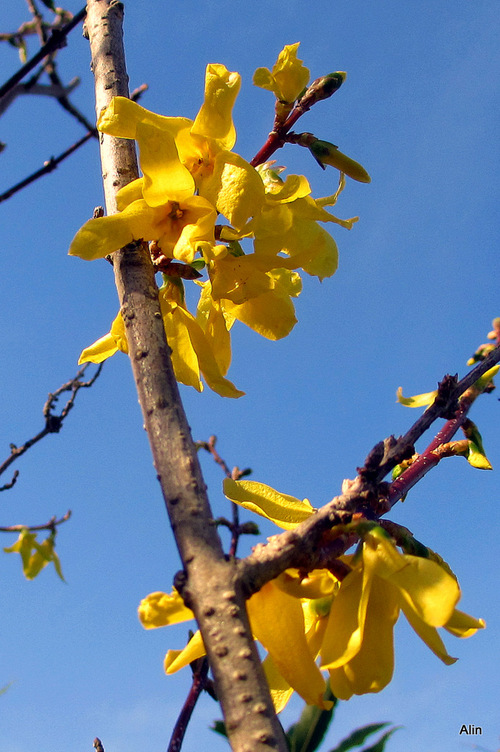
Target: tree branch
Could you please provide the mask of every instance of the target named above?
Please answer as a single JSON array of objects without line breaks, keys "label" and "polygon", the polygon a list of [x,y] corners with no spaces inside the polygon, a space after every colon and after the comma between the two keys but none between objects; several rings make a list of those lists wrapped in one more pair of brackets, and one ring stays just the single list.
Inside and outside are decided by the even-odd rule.
[{"label": "tree branch", "polygon": [[[83,375],[90,364],[85,364],[77,373],[74,378],[62,385],[53,393],[49,393],[48,397],[43,409],[43,414],[45,421],[45,426],[40,432],[19,447],[13,444],[10,445],[11,451],[10,455],[0,466],[0,476],[4,473],[9,466],[40,440],[50,433],[57,433],[61,430],[64,420],[73,407],[78,391],[82,388],[86,388],[91,387],[102,371],[102,363],[97,369],[92,378],[86,381],[81,380]],[[54,415],[53,410],[56,402],[61,394],[69,391],[71,392],[71,396],[59,415]],[[16,471],[11,481],[0,488],[0,491],[6,490],[13,487],[20,472]]]},{"label": "tree branch", "polygon": [[[399,440],[391,437],[376,445],[369,454],[354,480],[344,481],[342,492],[296,528],[274,536],[265,544],[257,545],[250,556],[238,562],[239,573],[245,593],[248,597],[288,568],[296,568],[306,570],[328,567],[333,560],[344,553],[358,537],[340,527],[332,538],[332,528],[350,523],[355,515],[362,515],[369,519],[377,519],[388,512],[397,500],[440,460],[437,454],[435,460],[430,455],[438,446],[449,441],[463,423],[475,397],[469,392],[475,390],[474,384],[487,371],[500,361],[500,346],[498,346],[458,383],[455,377],[445,377],[439,386],[436,400]],[[383,483],[383,478],[399,463],[413,455],[413,444],[430,426],[434,421],[447,416],[448,420],[424,453],[422,462],[416,461],[392,484]],[[463,395],[463,399],[457,405],[457,399]],[[454,414],[449,417],[454,406]]]},{"label": "tree branch", "polygon": [[66,37],[69,32],[82,21],[86,13],[86,9],[82,8],[72,19],[69,23],[57,30],[53,30],[49,39],[45,45],[24,65],[9,79],[0,88],[0,99],[7,93],[29,73],[41,61],[49,54],[64,46]]},{"label": "tree branch", "polygon": [[[169,348],[165,338],[153,268],[146,243],[133,243],[113,255],[116,285],[126,329],[131,363],[156,469],[185,572],[177,581],[187,602],[196,615],[205,644],[232,747],[240,752],[268,752],[272,749],[286,752],[287,745],[276,717],[249,626],[243,595],[236,579],[236,564],[226,559],[216,530],[198,460],[172,368]],[[89,0],[86,27],[90,42],[96,87],[96,109],[98,113],[117,95],[129,96],[122,38],[123,4],[109,0]],[[101,145],[104,189],[108,214],[116,211],[116,190],[138,176],[133,142],[103,135]]]}]

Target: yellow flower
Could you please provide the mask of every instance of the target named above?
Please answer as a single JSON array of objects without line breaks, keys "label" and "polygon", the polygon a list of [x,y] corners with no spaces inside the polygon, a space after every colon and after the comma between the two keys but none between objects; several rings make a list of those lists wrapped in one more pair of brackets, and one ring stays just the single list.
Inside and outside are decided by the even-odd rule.
[{"label": "yellow flower", "polygon": [[433,560],[400,553],[381,528],[375,528],[365,536],[360,561],[352,560],[353,570],[345,577],[333,602],[321,648],[321,667],[329,670],[331,691],[340,699],[347,699],[353,695],[380,691],[391,681],[394,666],[393,627],[401,610],[417,634],[435,654],[448,665],[457,661],[448,654],[437,631],[437,627],[444,627],[456,636],[465,637],[484,627],[484,622],[457,611],[455,607],[460,597],[460,590],[455,578]]},{"label": "yellow flower", "polygon": [[[391,681],[394,666],[393,627],[402,611],[415,632],[444,663],[449,664],[456,660],[449,655],[436,629],[441,626],[457,637],[468,637],[485,626],[484,622],[455,609],[461,594],[457,581],[448,568],[439,564],[436,555],[429,559],[400,553],[382,528],[375,527],[364,536],[361,554],[341,558],[351,569],[332,597],[328,616],[317,613],[314,643],[308,640],[313,655],[321,654],[321,668],[329,670],[331,691],[340,699],[349,699],[352,695],[380,691]],[[236,481],[225,479],[223,492],[231,500],[287,529],[291,529],[315,512],[308,501],[281,494],[266,485],[251,481]]]},{"label": "yellow flower", "polygon": [[[253,635],[269,653],[269,657],[282,680],[292,687],[308,703],[328,710],[332,703],[322,699],[327,685],[310,651],[306,637],[303,610],[299,600],[282,589],[274,581],[268,583],[247,601],[247,608]],[[169,625],[193,617],[192,613],[184,605],[178,593],[174,592],[169,595],[162,593],[153,593],[145,598],[139,606],[139,618],[146,629]],[[200,633],[196,632],[184,650],[169,650],[165,658],[165,670],[167,674],[172,674],[206,653]],[[278,701],[277,710],[281,709],[279,692],[275,697]],[[270,661],[266,664],[271,676]]]},{"label": "yellow flower", "polygon": [[[172,285],[166,285],[160,289],[160,304],[167,341],[172,350],[172,363],[176,379],[185,385],[192,386],[198,391],[202,391],[203,387],[200,377],[201,373],[210,388],[222,396],[235,398],[241,396],[245,393],[237,389],[234,384],[224,377],[225,372],[220,367],[214,349],[218,343],[207,339],[202,328],[190,312],[185,309],[181,303],[176,288]],[[115,354],[118,350],[127,353],[128,348],[122,316],[118,314],[113,323],[110,332],[82,352],[78,363],[90,362],[99,363]]]},{"label": "yellow flower", "polygon": [[189,196],[180,202],[170,201],[160,206],[152,207],[143,199],[134,200],[121,211],[112,215],[89,220],[80,229],[71,243],[69,254],[88,260],[102,258],[135,240],[156,240],[164,255],[188,263],[192,262],[199,243],[206,242],[214,242],[214,227],[217,214],[214,208],[207,200],[197,196]]},{"label": "yellow flower", "polygon": [[144,197],[150,206],[159,206],[176,190],[172,200],[180,201],[194,192],[194,188],[235,226],[240,227],[259,207],[264,195],[262,183],[255,169],[241,157],[231,151],[237,138],[232,118],[232,110],[241,82],[239,74],[228,71],[222,64],[210,64],[206,70],[204,102],[194,121],[184,118],[167,118],[151,112],[128,99],[116,97],[98,120],[98,130],[113,136],[136,139],[139,147],[141,168],[144,175]]},{"label": "yellow flower", "polygon": [[338,252],[335,240],[318,223],[336,223],[350,230],[357,218],[342,220],[325,210],[325,206],[334,205],[344,184],[339,187],[339,191],[333,196],[315,200],[309,195],[311,191],[308,181],[302,176],[290,175],[284,182],[267,163],[259,169],[266,189],[265,201],[260,212],[243,228],[242,233],[251,232],[254,237],[254,252],[269,264],[289,269],[300,268],[321,280],[334,274],[338,264]]},{"label": "yellow flower", "polygon": [[226,320],[232,320],[237,319],[261,335],[271,340],[280,339],[288,335],[297,321],[291,297],[295,297],[301,292],[301,281],[299,275],[284,269],[276,269],[268,273],[270,289],[241,303],[235,303],[227,298],[216,299],[213,295],[210,282],[203,283],[210,298],[212,307],[217,308],[222,312]]},{"label": "yellow flower", "polygon": [[254,74],[253,81],[254,85],[273,92],[280,102],[293,103],[303,91],[309,81],[310,73],[301,60],[297,58],[297,53],[300,42],[290,45],[286,45],[280,53],[272,70],[262,67],[257,69]]}]

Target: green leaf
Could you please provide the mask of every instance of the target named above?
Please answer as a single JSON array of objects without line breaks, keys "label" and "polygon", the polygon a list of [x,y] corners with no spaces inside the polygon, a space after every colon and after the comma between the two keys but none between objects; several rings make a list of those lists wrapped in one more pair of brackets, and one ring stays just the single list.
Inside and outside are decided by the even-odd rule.
[{"label": "green leaf", "polygon": [[361,727],[353,731],[350,735],[340,742],[338,746],[330,750],[329,752],[344,752],[362,744],[370,735],[375,733],[385,727],[389,725],[388,721],[383,723],[371,724]]},{"label": "green leaf", "polygon": [[300,717],[299,721],[291,726],[286,733],[286,736],[289,744],[290,752],[313,752],[318,748],[322,741],[330,723],[336,706],[337,700],[329,689],[325,697],[326,700],[331,700],[335,703],[330,710],[323,710],[315,706],[310,705],[306,705]]},{"label": "green leaf", "polygon": [[467,456],[467,460],[474,468],[491,470],[492,466],[486,456],[482,441],[482,437],[477,427],[473,421],[467,420],[462,427],[465,435],[469,441],[469,446]]},{"label": "green leaf", "polygon": [[213,731],[226,738],[227,738],[227,734],[225,725],[224,721],[220,720],[216,720],[210,728]]},{"label": "green leaf", "polygon": [[393,728],[384,733],[380,739],[372,746],[363,748],[360,752],[384,752],[385,748],[387,742],[394,732],[402,727],[393,727]]},{"label": "green leaf", "polygon": [[56,8],[52,0],[42,0],[43,5],[49,9],[54,12],[57,12]]}]

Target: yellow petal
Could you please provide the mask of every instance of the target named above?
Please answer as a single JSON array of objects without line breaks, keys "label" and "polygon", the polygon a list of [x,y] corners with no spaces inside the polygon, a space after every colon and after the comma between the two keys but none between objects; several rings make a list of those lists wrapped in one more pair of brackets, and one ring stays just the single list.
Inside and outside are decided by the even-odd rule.
[{"label": "yellow petal", "polygon": [[143,198],[143,190],[144,178],[139,178],[132,181],[119,190],[116,195],[116,202],[118,211],[122,211],[130,204]]},{"label": "yellow petal", "polygon": [[268,291],[274,287],[272,277],[258,268],[258,258],[253,254],[245,255],[236,257],[229,254],[213,265],[210,275],[212,282],[212,296],[215,300],[222,298],[228,299],[237,304],[241,304],[248,300]]},{"label": "yellow petal", "polygon": [[237,319],[263,336],[271,340],[280,339],[288,335],[297,322],[293,304],[288,296],[276,288],[255,298],[251,299],[240,305],[236,305],[229,300],[221,299],[221,304],[224,312]]},{"label": "yellow petal", "polygon": [[310,72],[297,57],[297,52],[300,43],[286,45],[279,54],[271,73],[267,68],[260,68],[255,71],[253,79],[254,85],[272,91],[279,101],[290,103],[294,102],[306,86],[309,80]]},{"label": "yellow petal", "polygon": [[165,656],[164,667],[166,674],[171,674],[190,664],[193,661],[207,654],[201,634],[198,630],[183,650],[169,650]]},{"label": "yellow petal", "polygon": [[235,481],[226,477],[223,483],[223,491],[226,497],[247,509],[264,517],[285,529],[293,529],[316,511],[311,505],[307,499],[301,501],[295,497],[279,493],[267,485],[253,481]]},{"label": "yellow petal", "polygon": [[308,647],[305,635],[302,608],[299,600],[286,594],[269,582],[257,593],[250,598],[247,605],[250,622],[253,634],[269,652],[279,672],[284,678],[301,696],[308,703],[326,709],[332,705],[322,700],[326,688],[325,681],[313,659]]},{"label": "yellow petal", "polygon": [[222,375],[226,374],[231,363],[232,354],[231,352],[230,323],[228,323],[218,303],[212,299],[211,292],[211,284],[208,282],[201,285],[202,289],[197,309],[196,319],[205,333],[205,336],[217,362],[219,368]]},{"label": "yellow petal", "polygon": [[437,390],[430,392],[412,396],[412,397],[404,398],[402,391],[402,387],[399,387],[397,391],[397,401],[402,404],[406,406],[415,408],[418,407],[427,406],[433,403],[437,395]]},{"label": "yellow petal", "polygon": [[144,176],[143,195],[149,206],[155,207],[164,204],[168,201],[182,202],[182,200],[194,194],[195,188],[195,182],[189,171],[180,161],[174,138],[171,134],[147,123],[138,123],[136,135],[140,153],[140,165]]},{"label": "yellow petal", "polygon": [[196,354],[198,360],[199,368],[208,386],[214,391],[220,395],[226,397],[236,398],[244,395],[244,393],[236,388],[233,383],[224,377],[220,370],[216,359],[213,353],[202,329],[194,317],[179,305],[173,315],[178,319],[179,325],[184,327],[190,339],[193,350]]},{"label": "yellow petal", "polygon": [[284,264],[288,268],[301,268],[312,276],[316,276],[321,280],[334,274],[338,266],[338,251],[336,242],[331,235],[315,222],[307,220],[296,220],[288,233],[282,237],[281,249],[289,255]]},{"label": "yellow petal", "polygon": [[404,602],[423,620],[430,626],[441,626],[446,623],[453,613],[454,608],[460,597],[460,590],[455,579],[433,560],[399,553],[389,539],[375,530],[367,536],[363,549],[363,565],[372,567],[373,573],[387,581],[398,590],[402,608]]},{"label": "yellow petal", "polygon": [[[338,582],[334,576],[327,570],[314,570],[306,576],[305,576],[297,570],[287,570],[274,580],[275,585],[290,595],[300,599],[307,599],[309,605],[316,600],[327,601],[331,601],[333,593],[338,589]],[[318,612],[313,609],[316,619]],[[325,613],[328,613],[330,606]]]},{"label": "yellow petal", "polygon": [[311,193],[311,189],[309,183],[305,177],[301,175],[289,175],[284,183],[272,183],[266,186],[266,197],[271,201],[276,201],[280,203],[288,203],[304,197]]},{"label": "yellow petal", "polygon": [[427,646],[441,661],[447,665],[451,665],[456,662],[457,658],[454,658],[448,654],[444,645],[435,627],[430,626],[419,617],[413,609],[406,606],[406,604],[402,603],[402,609],[410,625],[420,638],[424,641]]},{"label": "yellow petal", "polygon": [[199,376],[201,371],[209,387],[221,395],[234,398],[244,395],[230,381],[224,378],[204,333],[200,325],[192,315],[182,307],[166,298],[167,292],[165,288],[160,291],[160,303],[168,342],[172,349],[172,361],[176,378],[179,382],[195,387],[199,391],[203,390]]},{"label": "yellow petal", "polygon": [[359,569],[349,573],[342,582],[340,588],[333,601],[321,651],[321,668],[332,669],[344,665],[354,657],[361,647],[367,607],[373,577]]},{"label": "yellow petal", "polygon": [[200,195],[209,200],[228,220],[237,230],[241,229],[250,217],[258,213],[263,205],[265,198],[265,191],[263,182],[258,172],[247,162],[237,154],[227,151],[221,151],[216,155],[212,175],[204,180],[200,188]]},{"label": "yellow petal", "polygon": [[136,139],[137,127],[140,123],[146,123],[169,133],[174,136],[182,130],[191,127],[192,121],[186,118],[174,117],[165,117],[149,111],[130,99],[122,97],[114,97],[107,108],[101,114],[97,123],[98,130],[109,135],[123,138]]},{"label": "yellow petal", "polygon": [[475,634],[478,630],[486,627],[484,620],[475,618],[465,613],[455,609],[452,615],[445,625],[444,624],[445,629],[455,636],[461,638],[466,638]]},{"label": "yellow petal", "polygon": [[113,355],[119,350],[128,354],[128,343],[127,343],[124,323],[121,314],[119,313],[112,324],[110,333],[99,339],[92,345],[84,349],[81,354],[78,363],[81,364],[87,362],[100,363]]},{"label": "yellow petal", "polygon": [[92,260],[105,257],[135,240],[157,240],[163,232],[162,224],[168,216],[170,204],[156,208],[150,207],[143,199],[137,200],[126,206],[124,210],[112,215],[89,220],[82,226],[75,236],[70,246],[69,255],[76,256],[86,260]]},{"label": "yellow petal", "polygon": [[341,699],[347,699],[353,694],[360,694],[379,692],[392,680],[394,665],[393,629],[398,616],[399,610],[396,601],[384,583],[375,579],[372,584],[367,610],[361,647],[348,662],[330,671],[330,686],[334,694]]},{"label": "yellow petal", "polygon": [[276,713],[280,713],[287,704],[294,691],[293,687],[286,681],[280,673],[273,660],[271,655],[268,654],[262,664]]},{"label": "yellow petal", "polygon": [[223,64],[211,64],[206,67],[205,86],[205,95],[204,102],[197,115],[191,130],[193,134],[216,139],[222,148],[231,149],[236,141],[236,134],[232,119],[232,109],[241,85],[241,76],[235,72],[229,72]]},{"label": "yellow petal", "polygon": [[193,612],[185,606],[184,602],[179,593],[174,589],[171,594],[160,592],[156,592],[152,593],[142,600],[138,609],[138,615],[142,626],[146,629],[150,629],[169,625],[195,618]]},{"label": "yellow petal", "polygon": [[160,290],[160,303],[165,331],[168,343],[172,350],[172,363],[176,380],[201,392],[203,388],[200,378],[199,362],[183,318],[176,313],[177,305],[166,301]]}]

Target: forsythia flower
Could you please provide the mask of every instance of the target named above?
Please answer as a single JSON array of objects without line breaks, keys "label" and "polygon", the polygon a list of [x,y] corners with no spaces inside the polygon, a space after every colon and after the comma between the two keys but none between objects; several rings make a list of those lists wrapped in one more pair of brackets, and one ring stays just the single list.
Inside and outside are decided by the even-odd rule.
[{"label": "forsythia flower", "polygon": [[[375,527],[364,536],[361,551],[354,555],[341,557],[341,562],[349,568],[348,573],[336,587],[331,584],[330,598],[296,589],[296,596],[301,598],[304,613],[308,613],[306,636],[313,657],[320,656],[320,667],[329,671],[331,691],[340,699],[349,699],[352,695],[380,691],[391,681],[394,666],[393,627],[402,611],[416,633],[444,663],[449,664],[456,660],[449,655],[436,629],[441,626],[457,637],[468,637],[484,626],[484,622],[455,609],[460,597],[460,588],[450,570],[436,561],[437,555],[431,559],[400,553],[382,528]],[[308,501],[280,494],[268,486],[252,481],[234,481],[226,478],[223,492],[231,500],[250,510],[258,513],[286,529],[291,529],[315,512]],[[325,574],[314,571],[298,585],[307,585]],[[289,642],[290,652],[295,647]],[[283,680],[280,689],[285,692]]]},{"label": "forsythia flower", "polygon": [[[276,673],[308,703],[326,709],[331,708],[331,702],[322,699],[326,689],[326,683],[310,652],[306,636],[303,610],[299,599],[289,594],[274,581],[268,583],[248,600],[247,607],[253,635],[268,650],[269,660],[263,665],[268,671],[268,679]],[[146,597],[139,606],[139,619],[146,629],[170,625],[193,617],[192,612],[186,608],[179,594],[175,590],[170,594],[155,592]],[[167,674],[172,674],[206,653],[201,635],[198,630],[183,650],[169,650],[165,658],[164,668]]]},{"label": "forsythia flower", "polygon": [[[137,141],[142,176],[119,190],[116,197],[117,213],[89,220],[76,233],[68,253],[89,260],[103,258],[134,241],[149,241],[153,264],[165,276],[160,299],[165,330],[177,380],[201,390],[200,373],[209,387],[224,396],[237,397],[242,394],[225,376],[231,361],[230,330],[236,319],[272,341],[288,335],[296,322],[293,300],[301,291],[300,269],[321,279],[332,275],[337,267],[337,243],[319,224],[333,222],[350,229],[354,220],[339,220],[324,208],[334,204],[343,186],[343,179],[335,196],[313,200],[309,183],[304,176],[290,175],[284,182],[268,164],[255,168],[232,150],[237,137],[231,113],[242,81],[241,77],[218,63],[206,67],[204,101],[195,119],[160,116],[123,97],[115,97],[101,114],[96,125],[103,134]],[[269,86],[281,97],[293,102],[307,83],[310,73],[297,58],[298,44],[285,46],[269,76]],[[119,351],[128,352],[124,322],[118,314],[109,333],[82,351],[79,362],[100,362]],[[199,286],[199,302],[195,319],[187,309],[182,279],[194,279]],[[179,293],[174,295],[170,281],[175,272]],[[244,251],[240,241],[253,243],[253,253]],[[201,281],[199,270],[206,270],[208,278]]]},{"label": "forsythia flower", "polygon": [[256,70],[253,79],[254,85],[273,92],[280,102],[293,103],[298,97],[307,85],[310,75],[309,71],[297,57],[297,53],[300,42],[290,45],[285,45],[284,49],[279,53],[278,58],[272,70],[263,67]]}]

